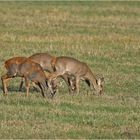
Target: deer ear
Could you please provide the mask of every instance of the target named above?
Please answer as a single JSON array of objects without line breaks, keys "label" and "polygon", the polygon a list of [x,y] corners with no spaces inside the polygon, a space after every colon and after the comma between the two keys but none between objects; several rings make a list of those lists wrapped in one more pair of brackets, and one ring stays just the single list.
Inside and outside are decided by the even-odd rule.
[{"label": "deer ear", "polygon": [[100,78],[96,80],[98,81],[97,82],[97,83],[99,87],[102,83]]},{"label": "deer ear", "polygon": [[97,74],[96,77],[97,83],[99,86],[103,84],[104,82],[104,77],[101,75]]},{"label": "deer ear", "polygon": [[104,77],[101,77],[101,81],[103,84],[104,80]]}]

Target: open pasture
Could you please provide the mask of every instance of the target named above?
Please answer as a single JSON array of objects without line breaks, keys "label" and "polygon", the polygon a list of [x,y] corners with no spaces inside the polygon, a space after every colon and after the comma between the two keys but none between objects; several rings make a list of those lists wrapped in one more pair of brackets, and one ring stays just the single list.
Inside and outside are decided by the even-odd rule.
[{"label": "open pasture", "polygon": [[86,84],[81,81],[80,94],[72,96],[68,94],[68,90],[65,84],[60,85],[58,92],[53,100],[49,99],[43,99],[40,93],[34,92],[31,87],[29,98],[25,98],[25,89],[21,92],[17,91],[20,82],[20,78],[13,79],[9,84],[9,94],[5,98],[2,94],[2,90],[0,87],[0,138],[61,138],[88,138],[140,138],[140,2],[67,2],[0,2],[0,75],[4,74],[5,70],[3,66],[4,61],[14,56],[28,56],[38,52],[48,52],[54,56],[58,56],[62,55],[67,56],[71,56],[87,63],[94,72],[103,74],[105,78],[104,95],[100,96],[93,95]]}]

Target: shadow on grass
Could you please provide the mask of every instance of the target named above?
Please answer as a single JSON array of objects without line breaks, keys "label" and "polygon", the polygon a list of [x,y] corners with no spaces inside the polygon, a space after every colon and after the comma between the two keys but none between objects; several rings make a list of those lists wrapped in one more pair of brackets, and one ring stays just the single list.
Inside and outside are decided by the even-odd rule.
[{"label": "shadow on grass", "polygon": [[[26,90],[24,86],[21,91],[19,91],[19,87],[11,85],[7,87],[8,93],[8,94],[18,92],[16,93],[21,93],[21,94],[26,92]],[[29,93],[41,93],[40,89],[39,88],[35,89],[32,85],[29,90]],[[3,88],[1,84],[0,87],[0,91],[3,92]]]}]

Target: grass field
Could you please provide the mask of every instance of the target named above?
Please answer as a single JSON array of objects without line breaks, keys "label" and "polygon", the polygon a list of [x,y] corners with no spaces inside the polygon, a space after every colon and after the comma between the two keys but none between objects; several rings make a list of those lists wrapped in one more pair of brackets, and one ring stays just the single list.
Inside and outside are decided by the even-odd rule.
[{"label": "grass field", "polygon": [[58,56],[62,55],[67,56],[71,56],[87,63],[94,72],[103,74],[105,78],[104,95],[100,96],[93,95],[85,83],[81,82],[80,94],[72,96],[68,94],[68,90],[64,82],[53,100],[49,99],[43,99],[40,93],[34,92],[31,87],[29,99],[25,97],[25,89],[20,94],[17,90],[20,82],[20,78],[13,79],[9,84],[9,93],[7,97],[2,96],[2,90],[0,87],[0,138],[23,138],[27,139],[60,138],[70,139],[82,138],[86,139],[95,138],[140,138],[140,2],[0,2],[0,75],[4,74],[5,70],[3,66],[4,61],[9,58],[15,56],[29,56],[37,52],[48,52],[53,55]]}]

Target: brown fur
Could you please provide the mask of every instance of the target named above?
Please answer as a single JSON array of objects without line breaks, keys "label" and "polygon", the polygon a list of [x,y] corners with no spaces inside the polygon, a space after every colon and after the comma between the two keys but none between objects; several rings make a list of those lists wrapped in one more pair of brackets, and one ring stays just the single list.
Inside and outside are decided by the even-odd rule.
[{"label": "brown fur", "polygon": [[14,57],[6,61],[5,62],[5,66],[7,70],[7,73],[1,77],[3,87],[3,91],[6,96],[7,92],[7,83],[9,79],[16,77],[23,77],[25,79],[26,91],[26,95],[27,97],[29,93],[30,81],[34,82],[37,86],[38,85],[41,90],[43,97],[45,96],[44,92],[45,92],[47,85],[47,80],[48,80],[41,66],[37,63],[36,63],[25,57]]},{"label": "brown fur", "polygon": [[[56,62],[56,57],[55,57],[51,55],[46,52],[47,53],[39,53],[33,54],[33,55],[29,57],[29,59],[39,64],[40,64],[43,69],[43,70],[47,71],[51,73],[55,71],[55,67],[54,66]],[[72,92],[74,88],[73,86],[74,84],[73,85],[69,82],[71,77],[72,76],[68,77],[70,76],[66,74],[66,75],[61,76],[64,80],[68,86],[69,91],[70,93]],[[21,89],[23,84],[22,83],[24,82],[21,82],[20,91]]]},{"label": "brown fur", "polygon": [[[57,78],[57,77],[62,76],[66,74],[69,75],[73,75],[75,77],[76,87],[78,94],[79,92],[79,82],[81,79],[86,81],[89,84],[87,85],[92,85],[97,92],[101,94],[103,89],[102,86],[103,79],[96,79],[96,74],[95,76],[87,65],[86,63],[80,62],[80,61],[70,57],[57,57],[54,65],[56,71],[51,75],[50,81]],[[98,80],[101,80],[100,85],[97,83],[99,83]]]}]

